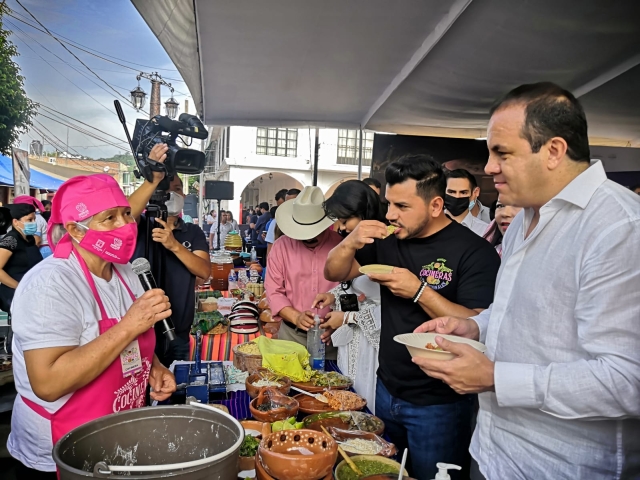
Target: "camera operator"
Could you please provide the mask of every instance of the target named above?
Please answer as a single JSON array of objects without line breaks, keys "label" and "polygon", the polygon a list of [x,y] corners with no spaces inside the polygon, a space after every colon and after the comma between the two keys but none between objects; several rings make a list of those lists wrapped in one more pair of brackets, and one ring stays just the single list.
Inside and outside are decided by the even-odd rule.
[{"label": "camera operator", "polygon": [[[151,241],[161,243],[166,251],[166,277],[162,287],[168,297],[173,300],[172,309],[172,318],[178,338],[167,345],[164,337],[157,336],[156,354],[163,364],[168,366],[175,360],[188,360],[189,352],[189,333],[194,318],[195,290],[196,276],[205,280],[210,276],[211,268],[207,242],[203,231],[197,225],[185,223],[180,217],[185,196],[181,179],[176,173],[169,187],[170,198],[166,202],[168,214],[167,222],[155,218],[158,226],[152,230]],[[144,257],[145,241],[148,235],[145,216],[142,212],[164,178],[164,173],[154,172],[154,182],[145,181],[129,198],[133,216],[139,224],[136,249],[133,258]],[[166,159],[168,147],[164,144],[156,144],[149,153],[150,159],[163,163]],[[152,265],[158,259],[148,258]]]}]

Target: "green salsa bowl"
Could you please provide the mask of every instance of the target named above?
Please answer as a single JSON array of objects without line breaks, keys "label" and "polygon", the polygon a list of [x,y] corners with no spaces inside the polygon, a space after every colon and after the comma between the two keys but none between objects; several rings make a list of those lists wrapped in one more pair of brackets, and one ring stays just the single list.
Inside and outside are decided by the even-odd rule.
[{"label": "green salsa bowl", "polygon": [[[401,465],[396,461],[383,457],[372,455],[357,455],[350,458],[363,473],[363,475],[359,476],[355,474],[344,460],[339,463],[334,472],[336,480],[359,480],[372,475],[388,473],[398,475]],[[408,476],[406,469],[403,476]]]}]

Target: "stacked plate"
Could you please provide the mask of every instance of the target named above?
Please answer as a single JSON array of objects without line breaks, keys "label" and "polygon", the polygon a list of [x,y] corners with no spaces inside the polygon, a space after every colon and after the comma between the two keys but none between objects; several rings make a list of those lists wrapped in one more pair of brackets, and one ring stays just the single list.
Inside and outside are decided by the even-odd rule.
[{"label": "stacked plate", "polygon": [[253,302],[247,301],[239,301],[232,307],[232,311],[228,316],[230,323],[230,330],[232,333],[249,334],[258,332],[259,328],[259,312],[257,307]]}]

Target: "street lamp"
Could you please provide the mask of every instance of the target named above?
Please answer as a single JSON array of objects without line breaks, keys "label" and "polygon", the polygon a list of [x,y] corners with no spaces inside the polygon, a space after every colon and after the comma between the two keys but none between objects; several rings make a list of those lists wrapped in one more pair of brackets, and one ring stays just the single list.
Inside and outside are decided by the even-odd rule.
[{"label": "street lamp", "polygon": [[179,103],[173,98],[173,88],[172,90],[172,95],[169,100],[165,101],[166,114],[169,118],[174,119],[176,118],[178,110]]},{"label": "street lamp", "polygon": [[146,99],[146,94],[142,88],[138,85],[137,87],[130,92],[131,98],[131,102],[136,110],[139,111],[144,107]]},{"label": "street lamp", "polygon": [[141,72],[137,75],[138,87],[131,91],[131,102],[136,110],[140,110],[144,106],[146,94],[139,85],[140,78],[148,79],[151,83],[150,114],[150,118],[160,114],[161,107],[160,88],[162,85],[168,87],[171,91],[171,98],[165,102],[166,114],[173,120],[177,115],[179,103],[173,97],[174,90],[171,84],[166,82],[157,72],[149,73]]}]

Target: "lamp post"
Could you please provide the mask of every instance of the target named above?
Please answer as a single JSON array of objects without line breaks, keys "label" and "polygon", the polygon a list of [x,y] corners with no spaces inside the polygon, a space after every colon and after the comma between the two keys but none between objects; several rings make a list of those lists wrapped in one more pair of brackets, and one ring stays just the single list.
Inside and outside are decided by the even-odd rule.
[{"label": "lamp post", "polygon": [[140,72],[137,76],[138,86],[130,92],[131,102],[136,110],[140,110],[144,107],[146,99],[146,92],[141,88],[139,83],[141,78],[145,78],[151,82],[150,118],[160,114],[161,94],[161,86],[163,85],[169,88],[171,92],[171,97],[165,102],[166,114],[170,119],[175,119],[177,115],[179,104],[173,97],[174,90],[171,84],[166,82],[157,72],[151,73]]}]

